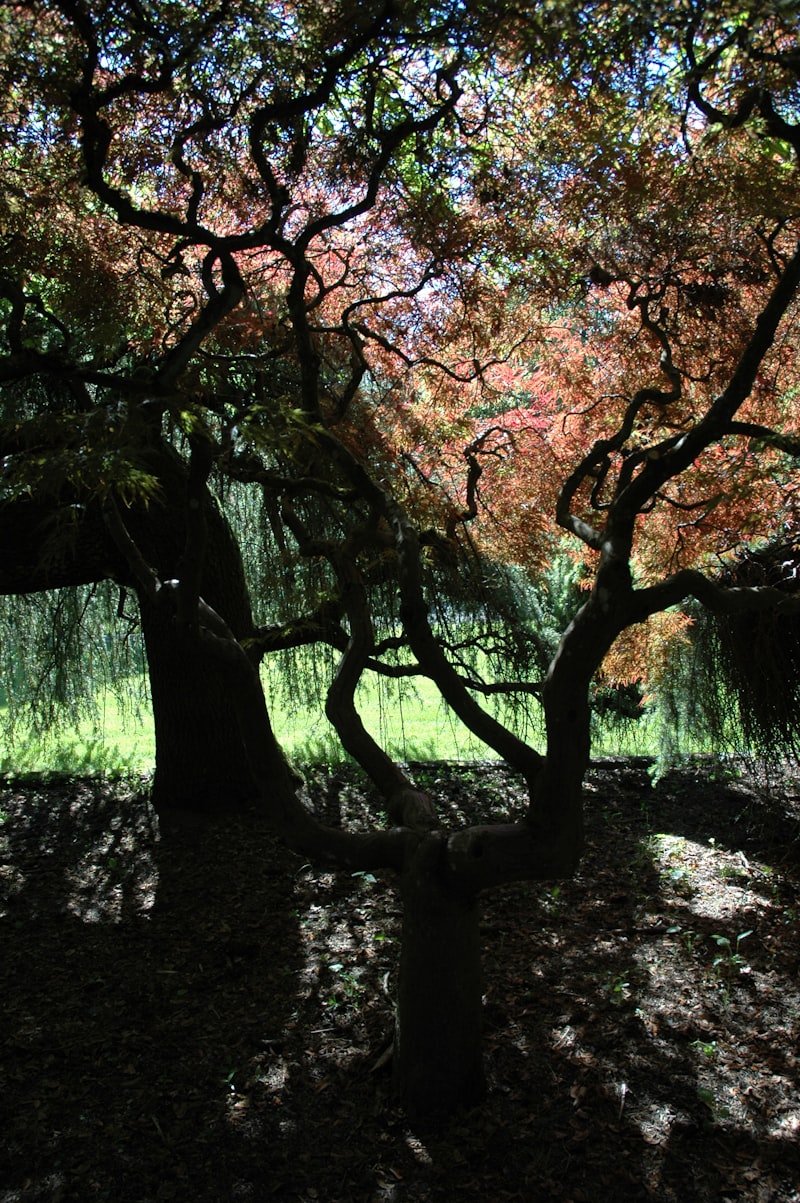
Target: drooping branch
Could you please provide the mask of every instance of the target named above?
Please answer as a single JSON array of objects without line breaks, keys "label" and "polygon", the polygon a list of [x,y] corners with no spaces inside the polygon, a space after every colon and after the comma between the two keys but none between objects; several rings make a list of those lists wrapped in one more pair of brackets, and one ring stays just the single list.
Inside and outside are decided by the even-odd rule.
[{"label": "drooping branch", "polygon": [[422,672],[435,683],[445,701],[469,730],[501,756],[528,780],[533,780],[542,763],[541,755],[494,718],[475,700],[458,672],[453,668],[430,625],[423,581],[420,541],[415,526],[397,502],[375,482],[363,464],[329,431],[319,430],[318,439],[351,484],[375,513],[384,518],[393,534],[394,549],[397,556],[400,597],[400,615],[410,648],[416,657]]},{"label": "drooping branch", "polygon": [[350,637],[336,673],[328,691],[325,710],[343,746],[365,770],[380,789],[386,800],[388,815],[399,825],[429,830],[439,824],[430,796],[416,788],[397,763],[388,756],[365,728],[355,704],[355,692],[367,663],[373,645],[372,626],[365,588],[355,564],[344,561],[339,564],[340,579],[343,583],[350,629]]},{"label": "drooping branch", "polygon": [[451,665],[430,626],[422,579],[419,541],[415,528],[399,506],[393,503],[388,506],[388,514],[394,533],[399,566],[398,573],[401,601],[401,616],[410,646],[426,674],[433,680],[447,703],[469,730],[501,756],[530,782],[541,768],[543,757],[480,706],[466,687],[461,677]]}]

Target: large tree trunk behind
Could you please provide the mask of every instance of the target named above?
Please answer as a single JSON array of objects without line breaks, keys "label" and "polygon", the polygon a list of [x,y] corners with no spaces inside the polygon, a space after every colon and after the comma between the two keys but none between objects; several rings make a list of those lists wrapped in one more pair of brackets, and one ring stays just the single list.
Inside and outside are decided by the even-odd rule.
[{"label": "large tree trunk behind", "polygon": [[152,801],[161,813],[176,809],[201,813],[236,804],[253,795],[255,791],[233,706],[224,681],[219,674],[207,672],[207,663],[196,643],[177,629],[172,618],[140,597],[142,627],[146,646],[156,743],[156,764],[152,787]]},{"label": "large tree trunk behind", "polygon": [[403,872],[401,882],[404,909],[402,946],[398,992],[394,1065],[395,1085],[411,1117],[441,1117],[478,1101],[484,1092],[481,1028],[482,985],[477,897],[455,891],[447,878],[445,860],[446,839],[441,832],[424,836]]},{"label": "large tree trunk behind", "polygon": [[[152,788],[153,803],[161,812],[175,808],[205,811],[253,797],[256,791],[225,679],[208,670],[197,644],[181,630],[167,611],[149,601],[140,588],[139,599],[147,657],[156,739],[156,765]],[[250,603],[239,547],[225,517],[210,494],[205,491],[203,509],[206,531],[206,545],[200,580],[200,595],[223,617],[237,638],[245,637],[253,630]],[[162,448],[155,466],[165,494],[165,505],[131,517],[129,528],[141,552],[162,579],[180,577],[185,546],[186,465],[168,448]]]}]

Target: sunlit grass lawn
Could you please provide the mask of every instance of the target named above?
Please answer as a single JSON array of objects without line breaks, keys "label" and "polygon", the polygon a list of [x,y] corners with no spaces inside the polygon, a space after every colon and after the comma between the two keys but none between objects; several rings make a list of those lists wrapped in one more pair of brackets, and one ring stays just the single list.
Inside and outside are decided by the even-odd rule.
[{"label": "sunlit grass lawn", "polygon": [[[154,729],[145,691],[138,707],[121,707],[112,692],[97,694],[96,717],[69,729],[47,735],[18,734],[12,745],[0,742],[0,774],[52,773],[122,773],[145,774],[152,771],[155,759]],[[358,691],[358,707],[365,725],[392,757],[401,760],[480,760],[492,758],[493,752],[478,741],[442,703],[437,691],[430,681],[422,680],[412,684],[364,682]],[[286,689],[272,688],[269,679],[266,683],[274,728],[288,755],[296,762],[336,763],[346,758],[322,709],[289,703]],[[593,750],[595,755],[645,754],[653,750],[654,736],[649,724],[643,723],[626,735],[599,732]],[[541,736],[535,731],[519,731],[536,746],[541,746]],[[5,711],[0,708],[0,732],[4,728]]]},{"label": "sunlit grass lawn", "polygon": [[110,692],[97,694],[96,717],[85,719],[75,726],[59,728],[43,735],[25,728],[16,731],[12,741],[6,734],[7,708],[0,709],[0,773],[6,776],[36,773],[97,774],[114,775],[120,773],[145,774],[153,770],[155,759],[154,731],[151,713],[143,707],[138,715],[127,708],[121,708],[115,696]]},{"label": "sunlit grass lawn", "polygon": [[[154,722],[145,701],[135,714],[130,707],[121,708],[113,693],[97,694],[96,718],[84,720],[76,727],[42,736],[28,732],[18,734],[12,746],[0,745],[0,770],[3,774],[42,772],[149,773],[155,764]],[[400,694],[397,689],[364,684],[359,691],[358,705],[366,726],[397,759],[486,759],[488,752],[442,704],[434,687],[427,681],[411,689],[406,685]],[[290,757],[298,761],[336,762],[345,758],[333,729],[320,708],[291,705],[283,698],[285,690],[270,691],[267,683],[268,694],[273,693],[271,715],[276,734]],[[7,715],[0,709],[0,730]]]}]

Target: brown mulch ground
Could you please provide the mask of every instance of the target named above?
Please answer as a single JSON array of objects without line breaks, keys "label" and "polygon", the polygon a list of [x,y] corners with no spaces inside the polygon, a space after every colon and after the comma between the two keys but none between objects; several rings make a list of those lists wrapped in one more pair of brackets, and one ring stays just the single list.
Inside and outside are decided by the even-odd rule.
[{"label": "brown mulch ground", "polygon": [[[281,848],[253,814],[222,823],[162,828],[137,790],[89,781],[13,784],[0,791],[0,928],[3,932],[0,1203],[68,1200],[149,1203],[160,1200],[425,1201],[504,1200],[800,1203],[800,928],[800,785],[787,776],[769,799],[744,780],[715,779],[708,765],[672,774],[652,789],[644,763],[618,762],[596,766],[588,781],[588,852],[579,876],[557,888],[519,885],[485,899],[486,1053],[490,1089],[486,1104],[435,1132],[411,1128],[393,1102],[384,1053],[390,1043],[400,915],[391,881],[321,874]],[[508,814],[517,800],[516,787],[499,766],[414,766],[455,818]],[[366,795],[354,776],[313,771],[308,782],[319,809],[357,820],[364,814]]]}]

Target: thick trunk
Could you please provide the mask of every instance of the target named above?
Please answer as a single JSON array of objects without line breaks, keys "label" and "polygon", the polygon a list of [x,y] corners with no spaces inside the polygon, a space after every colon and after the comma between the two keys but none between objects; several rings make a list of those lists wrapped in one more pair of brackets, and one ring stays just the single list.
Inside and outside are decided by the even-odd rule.
[{"label": "thick trunk", "polygon": [[[176,808],[203,811],[239,802],[257,793],[241,737],[228,681],[211,671],[196,642],[180,631],[170,613],[151,603],[140,588],[139,596],[151,691],[156,745],[156,766],[152,789],[153,803],[160,812]],[[252,624],[249,597],[238,544],[212,497],[205,493],[204,512],[207,544],[199,583],[201,595],[224,619],[238,639],[251,634]],[[179,577],[185,542],[186,469],[176,456],[165,450],[156,467],[165,492],[166,514],[153,510],[131,522],[129,528],[145,558],[163,579]]]},{"label": "thick trunk", "polygon": [[477,1102],[484,1092],[481,1029],[482,991],[477,897],[453,890],[446,867],[446,842],[441,832],[424,836],[409,856],[401,878],[404,909],[403,936],[397,1004],[395,1062],[395,1083],[403,1103],[411,1117],[444,1115]]},{"label": "thick trunk", "polygon": [[194,641],[178,630],[172,618],[144,599],[140,598],[142,625],[146,646],[156,743],[156,764],[152,787],[152,800],[161,813],[175,809],[203,812],[236,803],[254,795],[255,790],[226,681],[219,674],[208,671],[207,661]]},{"label": "thick trunk", "polygon": [[583,847],[583,780],[590,762],[591,738],[590,684],[605,655],[626,623],[624,613],[629,594],[622,589],[615,605],[605,600],[597,588],[564,633],[548,673],[543,692],[543,705],[547,736],[547,750],[542,771],[536,779],[532,793],[531,816],[539,830],[551,844],[554,863],[577,865]]},{"label": "thick trunk", "polygon": [[531,793],[532,815],[541,839],[547,844],[553,864],[554,876],[574,871],[583,850],[583,781],[590,762],[591,745],[590,732],[591,715],[588,697],[588,685],[581,683],[570,688],[571,682],[556,678],[549,681],[545,691],[544,707],[547,737],[547,750],[543,768],[534,783]]}]

